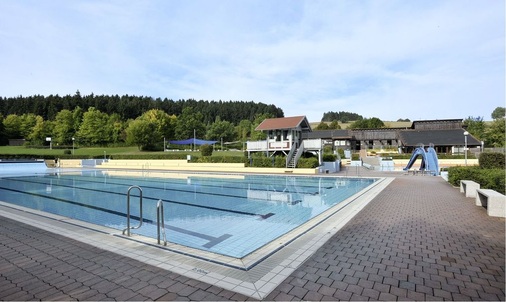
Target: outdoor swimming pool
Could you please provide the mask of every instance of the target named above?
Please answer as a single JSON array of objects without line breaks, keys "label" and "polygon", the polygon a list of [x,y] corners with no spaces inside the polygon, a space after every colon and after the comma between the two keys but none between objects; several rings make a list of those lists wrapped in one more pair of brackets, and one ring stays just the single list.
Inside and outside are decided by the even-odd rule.
[{"label": "outdoor swimming pool", "polygon": [[[43,173],[35,175],[0,176],[0,201],[6,202],[120,230],[126,229],[126,192],[131,185],[142,187],[144,224],[140,229],[132,230],[133,234],[156,238],[156,202],[161,199],[164,204],[165,225],[167,240],[172,243],[236,258],[242,258],[312,219],[373,184],[378,179],[295,176],[194,174],[170,172],[158,173],[117,171],[86,170],[64,173]],[[134,189],[131,193],[131,205],[132,225],[138,225],[139,210],[139,191]]]}]

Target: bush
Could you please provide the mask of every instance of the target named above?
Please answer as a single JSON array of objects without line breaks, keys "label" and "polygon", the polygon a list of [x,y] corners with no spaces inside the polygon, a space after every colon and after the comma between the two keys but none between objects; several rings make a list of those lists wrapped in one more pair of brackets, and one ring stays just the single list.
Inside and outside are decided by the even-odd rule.
[{"label": "bush", "polygon": [[[187,154],[181,153],[163,152],[165,153],[156,153],[134,154],[115,154],[107,155],[108,158],[113,159],[186,159]],[[99,155],[92,157],[95,158],[103,158],[103,155]],[[195,156],[192,156],[192,160],[193,158]]]},{"label": "bush", "polygon": [[506,194],[506,189],[505,180],[506,174],[504,169],[484,169],[476,166],[470,167],[464,167],[461,166],[457,167],[448,167],[448,179],[449,183],[455,186],[460,186],[460,180],[471,180],[479,183],[481,188],[486,189],[491,189],[503,194]]},{"label": "bush", "polygon": [[300,158],[297,164],[297,168],[314,168],[318,167],[319,163],[317,158],[313,157],[309,157],[311,158]]},{"label": "bush", "polygon": [[504,169],[505,167],[505,155],[501,153],[495,153],[489,152],[491,153],[481,153],[479,157],[479,166],[484,169]]},{"label": "bush", "polygon": [[233,156],[220,156],[222,157],[214,156],[202,156],[200,157],[196,156],[192,156],[192,158],[191,162],[198,163],[244,163],[244,159],[243,157]]},{"label": "bush", "polygon": [[324,154],[325,153],[329,153],[330,155],[333,151],[332,146],[326,145],[325,145],[323,149]]},{"label": "bush", "polygon": [[69,155],[72,154],[71,150],[65,149],[67,150],[64,150],[63,154]]},{"label": "bush", "polygon": [[[263,154],[254,154],[250,159],[246,159],[245,166],[254,167],[269,167],[282,168],[286,168],[286,156],[281,156],[267,157]],[[314,168],[318,167],[318,158],[314,157],[301,157],[298,161],[297,168]]]},{"label": "bush", "polygon": [[476,179],[479,173],[480,168],[475,166],[469,167],[459,166],[455,166],[457,167],[449,167],[448,170],[448,182],[454,186],[460,186],[460,180],[473,180],[477,182],[480,182],[476,180]]},{"label": "bush", "polygon": [[286,165],[286,157],[282,156],[266,157],[265,154],[255,154],[249,159],[247,159],[246,166],[255,167],[271,167],[284,168]]},{"label": "bush", "polygon": [[213,150],[213,146],[208,144],[207,144],[200,146],[200,149],[202,156],[212,156]]},{"label": "bush", "polygon": [[337,157],[336,155],[327,153],[325,154],[323,154],[323,161],[326,162],[332,162],[336,161]]}]

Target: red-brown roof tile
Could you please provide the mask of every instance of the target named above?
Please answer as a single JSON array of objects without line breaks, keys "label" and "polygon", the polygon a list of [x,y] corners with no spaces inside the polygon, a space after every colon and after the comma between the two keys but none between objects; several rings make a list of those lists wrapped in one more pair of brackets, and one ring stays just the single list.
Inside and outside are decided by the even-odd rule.
[{"label": "red-brown roof tile", "polygon": [[293,116],[295,117],[274,118],[266,119],[261,123],[259,125],[256,129],[258,131],[268,130],[283,129],[289,129],[296,128],[303,123],[302,128],[310,128],[309,124],[305,116]]}]

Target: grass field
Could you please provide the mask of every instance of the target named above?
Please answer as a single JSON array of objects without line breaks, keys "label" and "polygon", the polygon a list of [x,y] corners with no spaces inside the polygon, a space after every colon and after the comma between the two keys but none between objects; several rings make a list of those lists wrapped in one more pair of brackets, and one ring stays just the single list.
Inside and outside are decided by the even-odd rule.
[{"label": "grass field", "polygon": [[[137,147],[108,147],[86,148],[78,148],[74,149],[74,156],[78,158],[84,158],[102,156],[102,155],[106,156],[117,154],[139,155],[150,154],[163,154],[164,152],[160,151],[156,152],[139,151]],[[51,149],[47,148],[43,149],[27,148],[23,146],[0,146],[0,154],[11,155],[45,155],[58,157],[64,154],[64,149]],[[243,151],[215,151],[212,156],[243,156]],[[166,153],[177,153],[195,156],[201,156],[201,151],[167,151]]]}]

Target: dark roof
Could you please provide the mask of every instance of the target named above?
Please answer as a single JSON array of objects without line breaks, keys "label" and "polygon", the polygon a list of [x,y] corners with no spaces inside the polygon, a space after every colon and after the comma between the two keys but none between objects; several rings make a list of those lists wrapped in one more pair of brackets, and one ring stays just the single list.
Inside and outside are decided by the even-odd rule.
[{"label": "dark roof", "polygon": [[[431,143],[438,146],[463,146],[465,143],[464,132],[466,131],[463,129],[445,129],[441,130],[403,130],[399,131],[399,136],[401,141],[404,146],[416,146],[419,144],[429,145]],[[469,134],[467,137],[467,146],[480,146],[481,142]]]},{"label": "dark roof", "polygon": [[303,133],[302,138],[305,139],[316,139],[320,138],[325,139],[351,139],[352,137],[350,131],[345,129],[346,130],[315,130],[311,132],[307,133]]},{"label": "dark roof", "polygon": [[426,123],[443,122],[462,122],[462,119],[437,119],[433,120],[418,120],[412,122],[414,123]]},{"label": "dark roof", "polygon": [[259,124],[255,130],[260,131],[268,130],[287,129],[294,129],[300,127],[301,129],[311,131],[310,124],[305,116],[293,116],[295,117],[275,118],[266,119],[261,123]]}]

